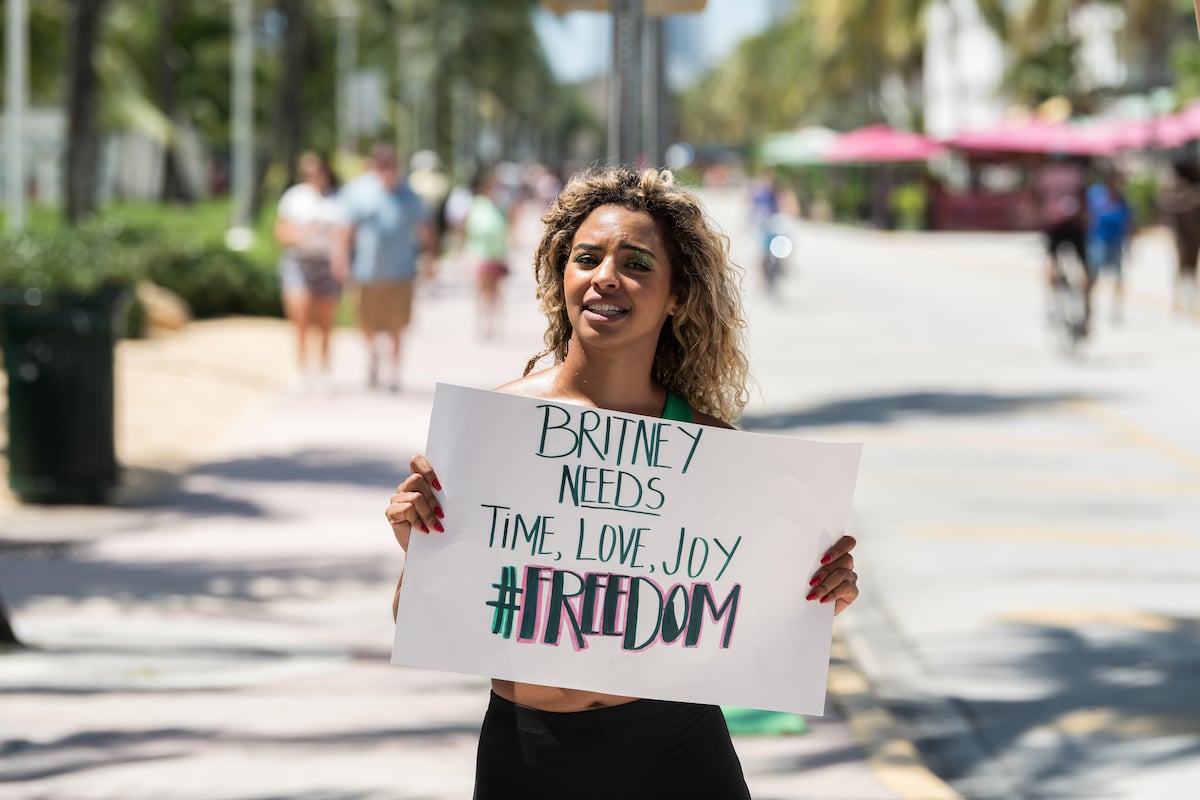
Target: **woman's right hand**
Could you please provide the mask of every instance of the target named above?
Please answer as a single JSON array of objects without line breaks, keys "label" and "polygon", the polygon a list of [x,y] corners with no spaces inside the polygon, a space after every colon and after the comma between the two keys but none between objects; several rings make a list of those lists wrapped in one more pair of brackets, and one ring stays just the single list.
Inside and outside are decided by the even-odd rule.
[{"label": "woman's right hand", "polygon": [[424,455],[416,454],[410,460],[411,474],[399,484],[389,503],[385,513],[397,541],[406,553],[413,527],[424,533],[445,532],[440,520],[444,518],[444,513],[434,492],[442,490],[436,474]]}]

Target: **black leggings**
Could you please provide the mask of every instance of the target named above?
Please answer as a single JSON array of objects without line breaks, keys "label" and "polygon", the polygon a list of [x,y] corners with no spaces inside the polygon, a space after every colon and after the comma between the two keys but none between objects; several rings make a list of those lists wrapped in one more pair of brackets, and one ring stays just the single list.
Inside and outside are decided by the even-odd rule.
[{"label": "black leggings", "polygon": [[493,693],[482,727],[477,758],[475,800],[670,800],[749,800],[750,795],[721,710],[715,706],[641,699],[617,706],[572,713],[547,712],[513,704]]}]

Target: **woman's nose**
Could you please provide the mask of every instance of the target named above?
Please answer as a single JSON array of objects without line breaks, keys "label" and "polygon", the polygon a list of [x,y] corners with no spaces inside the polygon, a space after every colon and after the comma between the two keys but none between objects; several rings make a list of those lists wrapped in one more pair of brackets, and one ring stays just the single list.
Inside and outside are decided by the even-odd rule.
[{"label": "woman's nose", "polygon": [[618,279],[617,272],[614,260],[607,256],[600,264],[593,273],[593,282],[595,285],[615,288],[618,283]]}]

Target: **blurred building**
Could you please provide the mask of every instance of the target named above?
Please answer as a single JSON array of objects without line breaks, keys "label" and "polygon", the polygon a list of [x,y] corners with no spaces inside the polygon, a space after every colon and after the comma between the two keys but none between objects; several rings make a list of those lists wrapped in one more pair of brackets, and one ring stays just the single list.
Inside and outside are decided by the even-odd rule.
[{"label": "blurred building", "polygon": [[[163,144],[150,135],[133,131],[120,131],[104,135],[97,198],[102,202],[115,199],[159,200],[164,176]],[[64,111],[58,107],[29,108],[24,115],[23,149],[25,156],[26,195],[31,204],[54,207],[61,203],[64,178],[62,169],[66,144],[66,119]],[[209,155],[203,141],[195,131],[185,126],[175,128],[177,161],[185,187],[192,197],[204,197],[208,192]],[[0,114],[0,143],[7,131],[7,123]],[[4,185],[5,162],[0,158],[0,185]]]},{"label": "blurred building", "polygon": [[[926,18],[925,99],[926,133],[938,137],[947,137],[961,130],[991,126],[1003,119],[1009,104],[999,91],[1007,66],[1005,51],[998,38],[985,23],[975,0],[947,0],[930,6]],[[1124,83],[1126,71],[1119,54],[1117,38],[1125,24],[1124,11],[1117,6],[1092,2],[1079,4],[1071,10],[1070,28],[1080,42],[1076,77],[1086,89],[1119,87]]]},{"label": "blurred building", "polygon": [[[66,133],[65,113],[58,107],[27,108],[23,115],[24,134],[22,138],[22,147],[24,158],[26,197],[35,204],[56,205],[60,202],[63,186],[62,157]],[[0,115],[0,143],[9,130],[8,122],[4,115]],[[0,185],[7,185],[6,166],[5,159],[0,159]]]}]

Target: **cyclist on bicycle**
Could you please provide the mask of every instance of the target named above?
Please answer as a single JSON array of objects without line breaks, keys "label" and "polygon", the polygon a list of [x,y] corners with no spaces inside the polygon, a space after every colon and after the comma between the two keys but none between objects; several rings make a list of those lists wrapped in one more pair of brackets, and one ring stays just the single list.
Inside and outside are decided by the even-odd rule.
[{"label": "cyclist on bicycle", "polygon": [[781,233],[780,226],[781,207],[778,188],[775,182],[773,174],[768,170],[755,177],[750,184],[750,201],[751,223],[759,248],[760,267],[767,293],[773,295],[783,266],[781,257],[772,251],[772,240]]},{"label": "cyclist on bicycle", "polygon": [[1041,228],[1045,237],[1048,255],[1046,276],[1051,293],[1071,278],[1064,274],[1059,258],[1059,250],[1068,244],[1075,252],[1082,268],[1084,309],[1083,313],[1082,334],[1086,336],[1089,328],[1091,308],[1091,294],[1095,279],[1087,268],[1087,174],[1082,162],[1061,156],[1052,156],[1038,172],[1033,186],[1040,216]]}]

